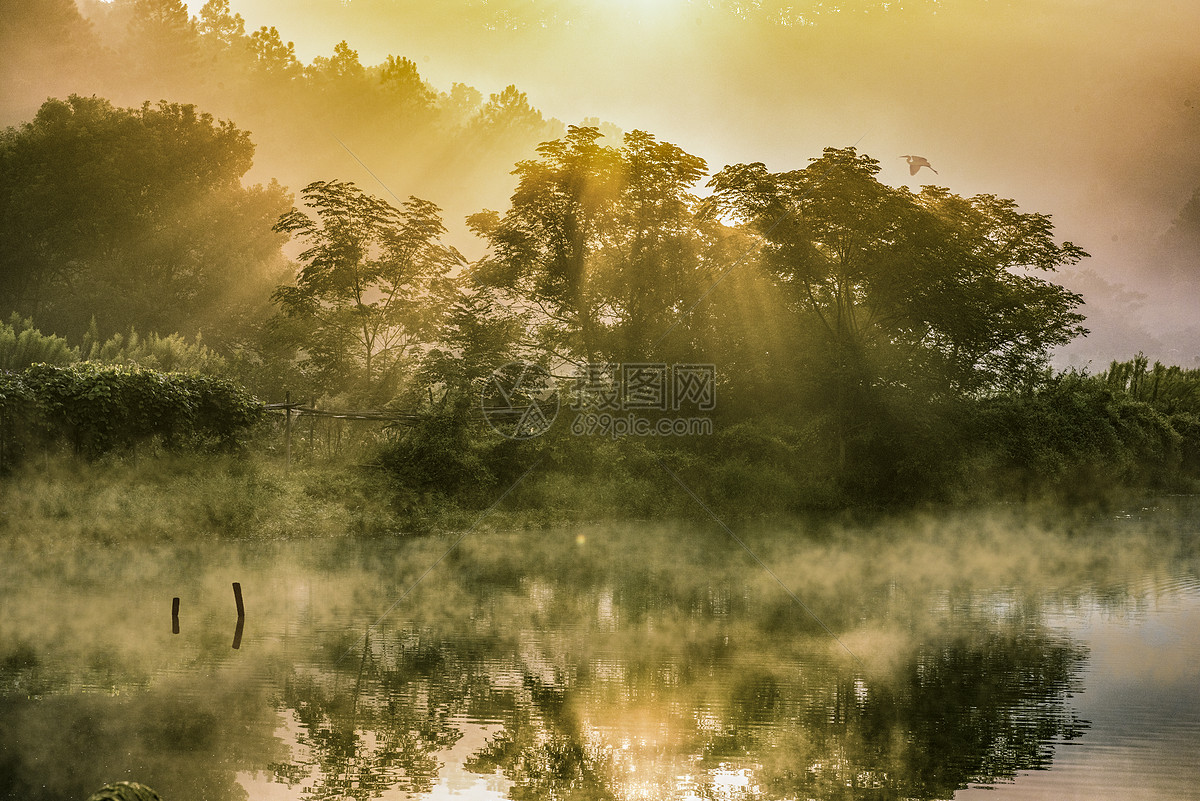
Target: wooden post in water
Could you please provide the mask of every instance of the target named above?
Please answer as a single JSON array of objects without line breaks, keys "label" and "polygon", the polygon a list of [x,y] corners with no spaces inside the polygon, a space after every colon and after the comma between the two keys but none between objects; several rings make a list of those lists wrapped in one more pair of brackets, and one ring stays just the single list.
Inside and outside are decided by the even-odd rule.
[{"label": "wooden post in water", "polygon": [[239,649],[243,632],[244,622],[244,608],[241,590],[241,586],[239,582],[234,582],[232,584],[238,616],[232,648]]},{"label": "wooden post in water", "polygon": [[174,597],[172,603],[172,633],[176,635],[180,633],[179,615],[180,601],[180,597]]}]

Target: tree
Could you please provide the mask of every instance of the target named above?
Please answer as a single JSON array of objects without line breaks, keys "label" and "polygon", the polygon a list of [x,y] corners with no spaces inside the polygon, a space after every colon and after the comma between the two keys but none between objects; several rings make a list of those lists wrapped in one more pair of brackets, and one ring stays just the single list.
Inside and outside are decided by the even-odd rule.
[{"label": "tree", "polygon": [[470,86],[456,81],[452,85],[450,93],[441,94],[438,101],[449,117],[452,124],[460,126],[479,114],[482,101],[482,94],[476,89]]},{"label": "tree", "polygon": [[121,0],[131,11],[128,34],[135,46],[130,49],[131,63],[135,65],[140,79],[147,82],[157,91],[167,92],[176,89],[182,82],[191,80],[200,63],[200,42],[197,22],[190,17],[186,3],[181,0]]},{"label": "tree", "polygon": [[200,12],[197,27],[199,34],[211,43],[217,44],[223,49],[229,49],[242,43],[246,39],[244,18],[230,10],[229,0],[207,0]]},{"label": "tree", "polygon": [[[1037,275],[1077,261],[1087,255],[1071,243],[1057,244],[1048,216],[1018,211],[1015,202],[988,195],[966,198],[929,186],[918,195],[877,182],[878,162],[851,149],[828,148],[805,169],[772,174],[760,163],[727,166],[709,182],[714,191],[706,212],[743,222],[762,242],[762,266],[784,298],[806,343],[804,358],[810,375],[809,404],[829,420],[838,473],[848,475],[868,464],[895,473],[898,464],[918,458],[906,450],[951,426],[929,418],[931,405],[1017,386],[1042,373],[1051,348],[1083,333],[1080,297]],[[847,452],[853,445],[863,456],[852,467]],[[925,442],[926,455],[937,448]]]},{"label": "tree", "polygon": [[432,336],[451,289],[448,272],[463,261],[457,251],[439,242],[444,230],[435,204],[411,196],[400,210],[344,181],[314,182],[303,189],[304,202],[317,215],[315,219],[295,208],[280,218],[274,229],[300,238],[307,243],[296,285],[279,287],[274,296],[284,316],[283,325],[307,354],[307,362],[329,389],[350,387],[367,401],[386,401],[395,393],[402,371],[411,355]]},{"label": "tree", "polygon": [[965,199],[934,186],[917,195],[876,182],[879,162],[852,149],[828,148],[804,170],[770,174],[762,164],[728,166],[712,179],[711,210],[730,213],[762,236],[765,265],[798,312],[810,314],[830,346],[863,359],[872,354],[879,368],[894,368],[890,380],[905,381],[904,372],[917,365],[937,368],[942,379],[955,391],[976,392],[1000,387],[1045,359],[1049,349],[1083,333],[1080,297],[1034,274],[1077,262],[1088,254],[1070,243],[1056,244],[1049,216],[1019,212],[1014,202],[987,195]]},{"label": "tree", "polygon": [[538,146],[539,159],[520,162],[515,171],[520,180],[505,216],[486,211],[468,219],[474,230],[489,241],[491,252],[476,268],[479,281],[510,291],[542,316],[542,345],[565,360],[647,358],[656,340],[679,315],[684,300],[696,297],[710,274],[702,255],[705,243],[692,213],[697,202],[689,190],[705,169],[705,161],[639,130],[626,135],[620,149],[597,144],[602,135],[597,128],[572,126],[565,137]]},{"label": "tree", "polygon": [[537,130],[543,123],[542,114],[531,107],[524,92],[520,92],[515,85],[509,85],[502,92],[490,94],[488,102],[480,112],[479,120],[484,126],[504,131]]},{"label": "tree", "polygon": [[484,212],[468,218],[472,229],[489,240],[493,253],[479,265],[481,281],[512,290],[538,308],[550,324],[548,347],[590,362],[598,352],[598,327],[601,301],[589,271],[591,257],[599,247],[614,191],[611,185],[619,156],[613,149],[596,145],[597,129],[572,127],[564,138],[538,146],[541,159],[520,162],[514,172],[521,178],[504,219],[494,212]]},{"label": "tree", "polygon": [[287,80],[297,79],[303,75],[303,67],[295,56],[294,42],[289,41],[285,44],[276,28],[264,26],[251,34],[250,44],[256,65],[260,71],[273,78]]},{"label": "tree", "polygon": [[329,58],[319,56],[315,58],[309,69],[313,77],[323,77],[333,80],[341,80],[360,79],[365,76],[365,70],[360,61],[357,51],[349,47],[346,41],[342,40],[335,46],[333,56]]},{"label": "tree", "polygon": [[706,171],[706,161],[640,130],[624,135],[615,213],[616,245],[609,250],[609,262],[599,277],[613,317],[613,336],[608,349],[617,359],[629,361],[654,357],[656,342],[680,317],[713,275],[706,260],[706,235],[693,214],[697,201],[690,190]]},{"label": "tree", "polygon": [[493,490],[498,478],[517,465],[528,466],[522,458],[525,449],[493,431],[480,413],[480,399],[494,371],[503,365],[523,360],[517,344],[522,331],[521,320],[511,314],[487,288],[463,287],[447,310],[435,343],[423,357],[413,379],[393,404],[407,412],[420,411],[419,419],[394,428],[389,445],[380,453],[380,464],[407,488],[451,494],[462,501]]},{"label": "tree", "polygon": [[241,177],[250,167],[254,148],[248,134],[189,105],[163,103],[132,109],[115,108],[104,99],[73,96],[66,100],[48,100],[29,123],[0,132],[0,226],[0,309],[31,317],[45,330],[78,339],[94,316],[105,335],[134,326],[147,333],[217,329],[229,334],[268,297],[283,261],[280,238],[269,227],[290,204],[282,186],[242,187]]},{"label": "tree", "polygon": [[431,107],[435,98],[435,93],[425,85],[414,62],[407,58],[389,55],[383,65],[379,68],[380,82],[384,90],[404,111],[417,110],[425,110]]},{"label": "tree", "polygon": [[[494,370],[508,363],[525,360],[519,346],[524,321],[510,311],[494,292],[485,287],[461,287],[447,313],[439,332],[438,343],[425,354],[420,371],[420,382],[412,388],[417,392],[427,392],[430,404],[445,407],[457,405],[457,411],[465,416],[476,410],[480,393]],[[436,400],[433,389],[439,387]],[[414,401],[421,403],[422,399],[418,397]]]}]

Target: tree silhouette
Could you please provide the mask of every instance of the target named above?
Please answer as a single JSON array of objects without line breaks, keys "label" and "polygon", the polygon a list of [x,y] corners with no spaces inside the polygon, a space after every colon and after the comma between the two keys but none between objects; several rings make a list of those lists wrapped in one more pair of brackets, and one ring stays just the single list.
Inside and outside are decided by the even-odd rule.
[{"label": "tree silhouette", "polygon": [[213,331],[212,343],[238,339],[242,326],[268,294],[283,265],[282,238],[270,232],[270,223],[287,208],[287,198],[279,185],[243,187],[239,179],[250,168],[253,146],[247,132],[187,105],[163,103],[132,109],[116,108],[103,99],[74,97],[46,102],[31,122],[0,134],[0,172],[5,176],[0,197],[0,230],[7,245],[0,254],[0,305],[32,317],[41,328],[80,337],[95,316],[104,335],[133,326],[144,332]]},{"label": "tree silhouette", "polygon": [[542,319],[542,345],[559,357],[579,362],[649,357],[655,334],[661,334],[682,309],[684,299],[697,297],[711,272],[703,260],[703,240],[692,213],[696,201],[689,190],[705,169],[705,161],[639,130],[626,135],[621,149],[598,144],[602,133],[595,127],[571,127],[565,137],[538,146],[539,159],[518,163],[519,184],[503,217],[494,212],[479,213],[469,220],[476,232],[487,239],[492,251],[475,269],[479,281],[505,290],[534,309]]},{"label": "tree silhouette", "polygon": [[280,218],[274,229],[299,237],[309,246],[299,257],[303,263],[295,286],[281,286],[273,296],[285,317],[284,331],[307,352],[307,362],[330,387],[345,391],[348,385],[364,397],[384,402],[393,395],[409,356],[434,333],[441,312],[449,302],[449,270],[462,261],[457,251],[439,242],[444,231],[436,205],[413,196],[398,209],[344,181],[313,182],[301,193],[316,219],[295,208]]},{"label": "tree silhouette", "polygon": [[[878,183],[879,162],[852,149],[828,148],[805,169],[770,174],[762,163],[727,166],[710,181],[713,191],[706,213],[732,216],[762,238],[762,264],[795,316],[794,329],[802,333],[812,384],[808,404],[827,418],[836,450],[831,457],[836,473],[866,484],[895,481],[896,491],[921,479],[900,477],[922,457],[909,454],[925,432],[947,431],[945,424],[927,418],[936,405],[1016,386],[1044,370],[1050,349],[1083,333],[1079,296],[1037,275],[1077,261],[1087,255],[1071,243],[1057,244],[1048,216],[1018,211],[1015,202],[988,195],[966,198],[929,186],[918,195]],[[944,446],[923,446],[924,453],[944,451]]]}]

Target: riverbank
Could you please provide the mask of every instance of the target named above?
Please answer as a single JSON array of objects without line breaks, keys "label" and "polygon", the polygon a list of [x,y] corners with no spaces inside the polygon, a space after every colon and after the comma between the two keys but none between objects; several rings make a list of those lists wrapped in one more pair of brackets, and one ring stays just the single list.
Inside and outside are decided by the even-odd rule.
[{"label": "riverbank", "polygon": [[688,486],[689,472],[650,465],[640,475],[626,466],[574,476],[563,466],[541,461],[508,488],[485,487],[457,498],[430,491],[414,492],[380,468],[335,461],[285,465],[271,454],[179,454],[156,452],[88,460],[62,455],[37,457],[0,480],[0,535],[36,541],[49,535],[104,544],[130,541],[163,542],[209,539],[266,540],[359,537],[402,537],[442,532],[548,529],[556,526],[636,521],[688,521],[714,527],[733,526],[740,530],[802,528],[808,536],[825,537],[850,529],[876,526],[885,521],[984,509],[1007,515],[1092,526],[1096,520],[1134,514],[1162,497],[1135,490],[1097,495],[1091,503],[1064,505],[1046,497],[1017,502],[995,500],[885,507],[876,505],[798,512],[780,497],[773,506],[760,490],[739,503],[728,495],[713,496],[705,486]]}]

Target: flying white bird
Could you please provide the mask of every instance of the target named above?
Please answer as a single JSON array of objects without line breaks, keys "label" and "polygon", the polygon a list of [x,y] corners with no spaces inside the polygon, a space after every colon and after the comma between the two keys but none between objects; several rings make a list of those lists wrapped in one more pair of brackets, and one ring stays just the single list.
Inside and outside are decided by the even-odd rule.
[{"label": "flying white bird", "polygon": [[926,158],[919,156],[906,155],[900,157],[907,160],[910,171],[910,175],[915,175],[921,167],[926,167],[938,175],[936,168],[935,170]]}]

